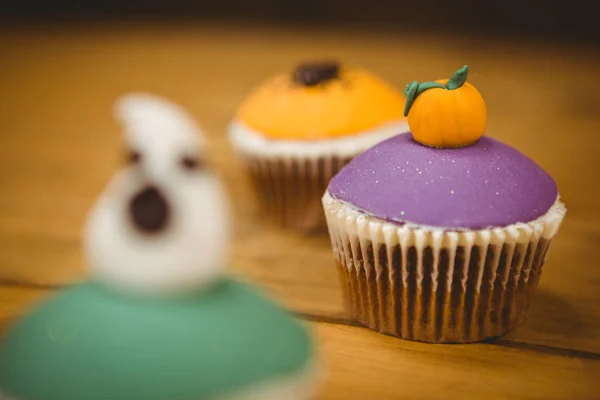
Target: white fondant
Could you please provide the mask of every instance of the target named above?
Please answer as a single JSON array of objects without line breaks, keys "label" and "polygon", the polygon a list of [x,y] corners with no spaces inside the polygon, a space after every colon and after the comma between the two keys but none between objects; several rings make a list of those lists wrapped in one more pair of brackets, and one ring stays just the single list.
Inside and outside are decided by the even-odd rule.
[{"label": "white fondant", "polygon": [[229,139],[241,153],[259,155],[266,157],[311,157],[330,156],[347,157],[356,155],[368,149],[378,143],[393,136],[410,131],[406,120],[390,122],[368,130],[339,138],[307,141],[281,140],[270,139],[238,120],[233,120],[229,127]]},{"label": "white fondant", "polygon": [[299,372],[288,376],[276,379],[272,379],[249,388],[243,389],[232,394],[217,397],[210,400],[311,400],[316,398],[318,388],[323,378],[320,371],[316,366],[316,362],[311,362]]},{"label": "white fondant", "polygon": [[[214,174],[205,170],[186,170],[180,162],[184,155],[203,157],[203,139],[199,128],[184,110],[166,100],[146,94],[127,95],[117,102],[116,114],[124,126],[127,143],[142,156],[139,163],[125,167],[117,173],[90,212],[84,231],[84,251],[91,271],[95,278],[122,290],[153,294],[165,294],[193,288],[209,283],[222,274],[226,261],[226,252],[229,236],[229,219],[227,199],[220,181]],[[135,228],[129,213],[129,203],[133,196],[149,185],[158,188],[167,201],[170,212],[170,221],[165,231],[149,235],[141,232]]]},{"label": "white fondant", "polygon": [[[284,377],[267,381],[235,392],[235,393],[217,396],[208,400],[311,400],[315,398],[322,379],[319,370],[315,367],[315,363],[311,362],[307,366],[297,373]],[[0,400],[23,400],[3,394],[1,387],[0,390]]]},{"label": "white fondant", "polygon": [[[115,116],[124,128],[125,138],[134,149],[140,147],[150,149],[166,158],[178,151],[191,151],[195,153],[199,150],[204,150],[205,138],[197,122],[182,108],[166,99],[143,93],[133,93],[121,97],[115,104],[114,110]],[[157,158],[153,163],[160,162]]]},{"label": "white fondant", "polygon": [[358,209],[350,203],[340,200],[334,199],[327,190],[322,198],[322,203],[325,208],[325,212],[333,210],[341,212],[343,207],[343,215],[347,216],[362,222],[377,222],[385,225],[385,229],[417,230],[428,233],[448,233],[451,231],[455,231],[461,234],[468,234],[474,232],[480,234],[487,234],[487,231],[491,229],[497,232],[500,230],[505,230],[510,232],[519,231],[524,229],[535,230],[536,235],[542,235],[545,239],[555,235],[566,212],[566,207],[560,200],[560,195],[555,201],[548,211],[543,215],[532,221],[515,223],[501,228],[494,227],[477,230],[471,230],[464,228],[457,228],[433,226],[408,222],[401,224],[390,222],[372,215],[365,211]]},{"label": "white fondant", "polygon": [[7,394],[4,393],[1,387],[0,388],[0,400],[17,400],[16,398],[12,397]]}]

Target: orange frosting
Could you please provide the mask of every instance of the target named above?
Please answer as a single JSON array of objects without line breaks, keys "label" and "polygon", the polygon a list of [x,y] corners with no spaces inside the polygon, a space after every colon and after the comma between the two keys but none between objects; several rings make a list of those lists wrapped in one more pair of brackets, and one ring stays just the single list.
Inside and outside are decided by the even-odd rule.
[{"label": "orange frosting", "polygon": [[281,74],[273,77],[258,87],[242,104],[238,111],[238,119],[251,128],[270,138],[277,139],[304,140],[326,139],[356,134],[389,122],[404,120],[403,112],[405,99],[403,95],[378,77],[362,69],[341,67],[339,78],[314,86],[304,86],[294,82],[290,74]]}]

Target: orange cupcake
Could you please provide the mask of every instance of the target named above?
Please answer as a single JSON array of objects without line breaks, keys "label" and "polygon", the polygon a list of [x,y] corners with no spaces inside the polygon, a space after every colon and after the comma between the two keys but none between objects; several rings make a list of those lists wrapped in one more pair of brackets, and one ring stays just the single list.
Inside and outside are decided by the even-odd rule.
[{"label": "orange cupcake", "polygon": [[247,165],[257,190],[261,207],[269,220],[279,226],[307,232],[325,228],[325,220],[320,201],[330,179],[347,163],[357,155],[383,140],[409,130],[403,113],[405,98],[401,93],[377,76],[361,68],[342,65],[334,62],[300,64],[291,74],[279,74],[266,81],[252,92],[241,105],[229,129],[230,140]]}]

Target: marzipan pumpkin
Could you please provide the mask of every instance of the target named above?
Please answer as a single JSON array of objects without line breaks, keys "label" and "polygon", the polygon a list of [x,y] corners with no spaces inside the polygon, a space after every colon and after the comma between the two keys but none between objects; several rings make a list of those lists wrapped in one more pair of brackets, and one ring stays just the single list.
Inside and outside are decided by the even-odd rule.
[{"label": "marzipan pumpkin", "polygon": [[415,140],[427,146],[440,148],[445,147],[463,147],[477,142],[485,132],[487,120],[487,108],[482,96],[474,86],[467,82],[468,65],[461,68],[449,79],[420,83],[415,81],[408,85],[405,92],[407,98],[404,113],[408,118],[409,127]]}]

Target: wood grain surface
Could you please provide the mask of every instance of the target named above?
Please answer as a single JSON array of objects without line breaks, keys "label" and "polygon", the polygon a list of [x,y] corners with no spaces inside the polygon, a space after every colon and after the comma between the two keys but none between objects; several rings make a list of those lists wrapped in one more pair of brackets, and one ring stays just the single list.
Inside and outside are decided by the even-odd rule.
[{"label": "wood grain surface", "polygon": [[[86,278],[80,250],[80,230],[87,211],[121,161],[122,154],[120,130],[112,116],[112,103],[119,95],[131,91],[148,91],[166,96],[185,106],[200,121],[210,138],[210,161],[226,181],[236,219],[236,236],[230,259],[233,273],[256,282],[300,316],[310,321],[318,338],[327,374],[320,399],[524,398],[555,399],[600,399],[600,243],[600,186],[598,182],[600,146],[600,81],[598,77],[598,53],[595,49],[487,41],[481,38],[429,37],[425,35],[394,37],[354,31],[273,31],[242,27],[175,27],[146,25],[0,31],[0,333],[30,305],[59,288]],[[529,155],[555,177],[569,212],[554,243],[527,321],[509,336],[487,343],[460,346],[432,345],[404,341],[375,333],[356,325],[345,315],[328,237],[324,234],[307,237],[263,225],[243,167],[236,159],[225,138],[226,125],[245,94],[271,73],[289,69],[300,60],[334,57],[372,69],[400,88],[412,80],[429,80],[444,77],[466,62],[471,66],[471,80],[485,96],[489,111],[488,134],[512,145]]]}]

